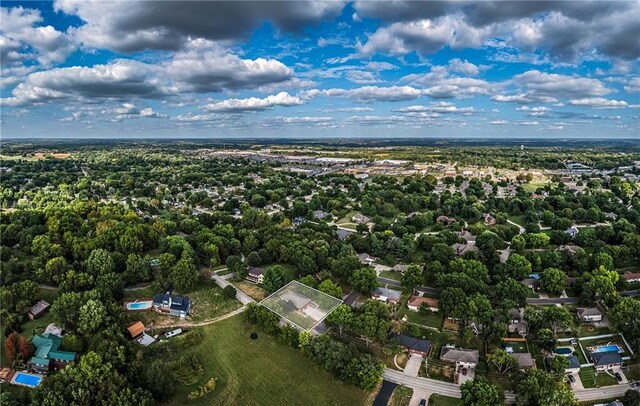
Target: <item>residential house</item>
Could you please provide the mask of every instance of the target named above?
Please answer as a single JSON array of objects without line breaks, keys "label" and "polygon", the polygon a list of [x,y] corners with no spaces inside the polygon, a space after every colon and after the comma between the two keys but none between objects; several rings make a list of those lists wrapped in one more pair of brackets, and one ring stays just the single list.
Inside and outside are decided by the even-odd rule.
[{"label": "residential house", "polygon": [[360,224],[365,224],[370,222],[371,220],[372,219],[360,213],[358,213],[351,218],[351,219],[353,223]]},{"label": "residential house", "polygon": [[491,215],[487,213],[487,214],[484,215],[484,221],[485,225],[490,226],[492,226],[496,224],[497,220]]},{"label": "residential house", "polygon": [[131,325],[127,328],[127,331],[129,335],[132,339],[136,339],[144,334],[145,330],[145,326],[144,325],[141,321],[137,321]]},{"label": "residential house", "polygon": [[566,357],[569,361],[569,366],[565,368],[565,372],[570,373],[575,373],[579,372],[581,368],[581,364],[578,357],[575,355],[568,355],[570,356]]},{"label": "residential house", "polygon": [[397,334],[396,337],[400,345],[407,349],[410,356],[416,354],[424,356],[422,357],[427,357],[431,348],[431,343],[427,340],[415,338],[404,334]]},{"label": "residential house", "polygon": [[410,267],[410,265],[398,264],[396,264],[396,265],[392,267],[392,271],[397,272],[403,273],[407,271]]},{"label": "residential house", "polygon": [[295,227],[299,226],[305,223],[306,221],[306,217],[302,216],[297,217],[293,218],[292,223]]},{"label": "residential house", "polygon": [[442,223],[446,225],[450,225],[456,222],[457,222],[457,220],[453,218],[447,217],[448,216],[440,215],[442,216],[438,216],[436,220],[437,222]]},{"label": "residential house", "polygon": [[423,305],[427,307],[430,311],[434,312],[438,312],[439,309],[438,304],[438,300],[434,298],[424,297],[412,295],[407,302],[407,306],[409,310],[415,311],[419,311]]},{"label": "residential house", "polygon": [[317,210],[313,212],[313,217],[317,219],[331,218],[331,214],[320,210]]},{"label": "residential house", "polygon": [[67,365],[75,360],[76,356],[76,352],[62,351],[59,350],[62,342],[62,338],[56,335],[49,333],[33,336],[32,343],[36,349],[34,355],[28,363],[28,368],[41,373],[48,373],[49,371],[63,368]]},{"label": "residential house", "polygon": [[508,332],[518,334],[522,337],[526,337],[528,333],[528,324],[524,318],[524,308],[514,308],[509,311],[509,319]]},{"label": "residential house", "polygon": [[568,244],[566,245],[561,245],[558,247],[558,251],[565,252],[566,252],[570,255],[574,255],[583,249],[578,246],[573,244]]},{"label": "residential house", "polygon": [[596,322],[602,321],[603,313],[599,309],[595,308],[577,308],[576,313],[580,320],[587,323]]},{"label": "residential house", "polygon": [[602,372],[611,369],[615,367],[621,367],[624,362],[620,354],[616,351],[607,351],[605,352],[591,352],[590,356],[594,364],[594,366],[597,372]]},{"label": "residential house", "polygon": [[459,237],[465,240],[466,243],[471,243],[471,244],[475,243],[476,239],[476,235],[475,237],[473,234],[466,230],[465,230],[457,233],[458,237]]},{"label": "residential house", "polygon": [[337,235],[339,240],[342,241],[343,241],[354,233],[350,231],[343,229],[338,229],[336,232]]},{"label": "residential house", "polygon": [[525,371],[531,369],[535,369],[535,361],[532,357],[530,353],[511,353],[510,355],[516,359],[518,366],[518,370]]},{"label": "residential house", "polygon": [[40,300],[28,310],[28,316],[30,320],[34,320],[38,318],[43,315],[46,310],[50,307],[49,303],[43,300]]},{"label": "residential house", "polygon": [[358,259],[362,264],[370,266],[378,259],[374,257],[373,257],[366,253],[361,253],[357,255]]},{"label": "residential house", "polygon": [[575,236],[579,233],[579,229],[577,227],[573,226],[572,226],[565,230],[565,233],[571,237],[571,238],[575,238]]},{"label": "residential house", "polygon": [[609,220],[615,221],[617,218],[618,217],[616,213],[611,212],[607,212],[606,214],[605,212],[605,217],[608,221]]},{"label": "residential house", "polygon": [[152,304],[153,308],[158,312],[167,313],[172,316],[177,316],[183,318],[189,314],[192,304],[191,300],[187,296],[173,295],[170,292],[155,294]]},{"label": "residential house", "polygon": [[281,298],[284,302],[286,307],[290,310],[296,310],[302,312],[312,303],[311,299],[303,295],[301,295],[291,290],[287,290],[282,293]]},{"label": "residential house", "polygon": [[399,291],[378,287],[373,291],[371,298],[380,301],[387,303],[398,303],[400,300],[401,292]]},{"label": "residential house", "polygon": [[478,249],[475,244],[471,244],[467,243],[463,244],[459,243],[456,243],[451,246],[454,250],[457,256],[462,256],[468,252],[473,252],[478,250]]},{"label": "residential house", "polygon": [[248,281],[256,284],[260,284],[264,282],[264,275],[266,271],[265,269],[256,267],[251,267],[247,269],[247,274],[245,278]]},{"label": "residential house", "polygon": [[450,345],[447,345],[442,347],[440,358],[443,362],[454,363],[456,366],[456,371],[460,367],[466,367],[473,368],[477,365],[479,358],[479,351],[470,349],[456,348]]},{"label": "residential house", "polygon": [[629,283],[640,282],[640,273],[625,272],[622,276],[624,280],[625,280]]},{"label": "residential house", "polygon": [[388,266],[380,264],[376,264],[374,267],[374,269],[378,275],[379,274],[382,272],[387,272],[392,270],[392,268]]}]

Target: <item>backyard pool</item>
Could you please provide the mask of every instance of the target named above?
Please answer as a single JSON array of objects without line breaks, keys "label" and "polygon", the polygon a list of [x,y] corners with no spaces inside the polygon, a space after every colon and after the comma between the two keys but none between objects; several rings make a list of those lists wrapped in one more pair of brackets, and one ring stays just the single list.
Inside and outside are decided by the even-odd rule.
[{"label": "backyard pool", "polygon": [[127,302],[124,307],[128,310],[146,310],[151,308],[152,306],[152,302],[151,300],[147,300],[145,301]]},{"label": "backyard pool", "polygon": [[622,352],[621,348],[617,345],[613,344],[609,344],[605,346],[597,346],[590,351],[594,353],[607,352],[616,352],[620,353]]},{"label": "backyard pool", "polygon": [[560,348],[556,348],[552,351],[556,354],[561,355],[570,355],[573,353],[573,349],[570,347],[558,347]]},{"label": "backyard pool", "polygon": [[13,384],[25,386],[33,388],[37,387],[40,383],[43,377],[40,375],[23,372],[17,372],[14,376],[11,381]]}]

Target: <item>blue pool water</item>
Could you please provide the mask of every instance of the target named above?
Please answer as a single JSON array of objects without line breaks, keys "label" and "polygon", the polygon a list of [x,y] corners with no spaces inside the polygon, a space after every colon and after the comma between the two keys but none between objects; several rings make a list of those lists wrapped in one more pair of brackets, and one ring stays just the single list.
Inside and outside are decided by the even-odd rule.
[{"label": "blue pool water", "polygon": [[554,353],[562,355],[568,355],[572,353],[573,351],[571,348],[567,347],[561,347],[553,350]]},{"label": "blue pool water", "polygon": [[593,352],[599,353],[600,352],[619,352],[620,348],[616,345],[609,345],[605,346],[597,346]]},{"label": "blue pool water", "polygon": [[18,372],[14,377],[13,380],[15,382],[25,386],[34,387],[34,388],[38,386],[42,379],[42,376],[40,376]]},{"label": "blue pool water", "polygon": [[153,302],[149,301],[146,301],[142,302],[127,303],[125,307],[129,310],[138,310],[147,309],[151,308]]}]

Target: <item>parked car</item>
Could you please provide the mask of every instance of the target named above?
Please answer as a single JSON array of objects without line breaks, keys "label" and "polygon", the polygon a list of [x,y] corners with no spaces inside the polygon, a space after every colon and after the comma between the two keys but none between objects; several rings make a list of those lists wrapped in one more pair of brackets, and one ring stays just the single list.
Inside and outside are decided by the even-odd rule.
[{"label": "parked car", "polygon": [[571,383],[574,383],[575,381],[575,377],[571,374],[567,376],[569,377],[568,378]]},{"label": "parked car", "polygon": [[426,406],[426,401],[425,399],[421,399],[419,405],[420,406]]},{"label": "parked car", "polygon": [[165,334],[165,338],[171,338],[176,336],[182,333],[184,331],[180,328],[178,328],[178,329],[170,331]]},{"label": "parked car", "polygon": [[618,382],[622,381],[622,377],[621,377],[620,373],[616,372],[614,375]]},{"label": "parked car", "polygon": [[467,368],[463,368],[461,372],[463,373],[461,374],[466,376],[468,371]]}]

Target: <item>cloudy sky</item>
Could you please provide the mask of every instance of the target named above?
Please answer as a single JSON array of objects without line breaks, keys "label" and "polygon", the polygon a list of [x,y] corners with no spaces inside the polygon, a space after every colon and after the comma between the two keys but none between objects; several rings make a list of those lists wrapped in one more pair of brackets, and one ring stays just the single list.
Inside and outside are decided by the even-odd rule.
[{"label": "cloudy sky", "polygon": [[183,137],[566,137],[627,138],[640,136],[640,1],[441,1],[271,2],[263,1],[211,2],[58,0],[18,2],[3,1],[0,15],[1,85],[1,128],[3,137]]}]

